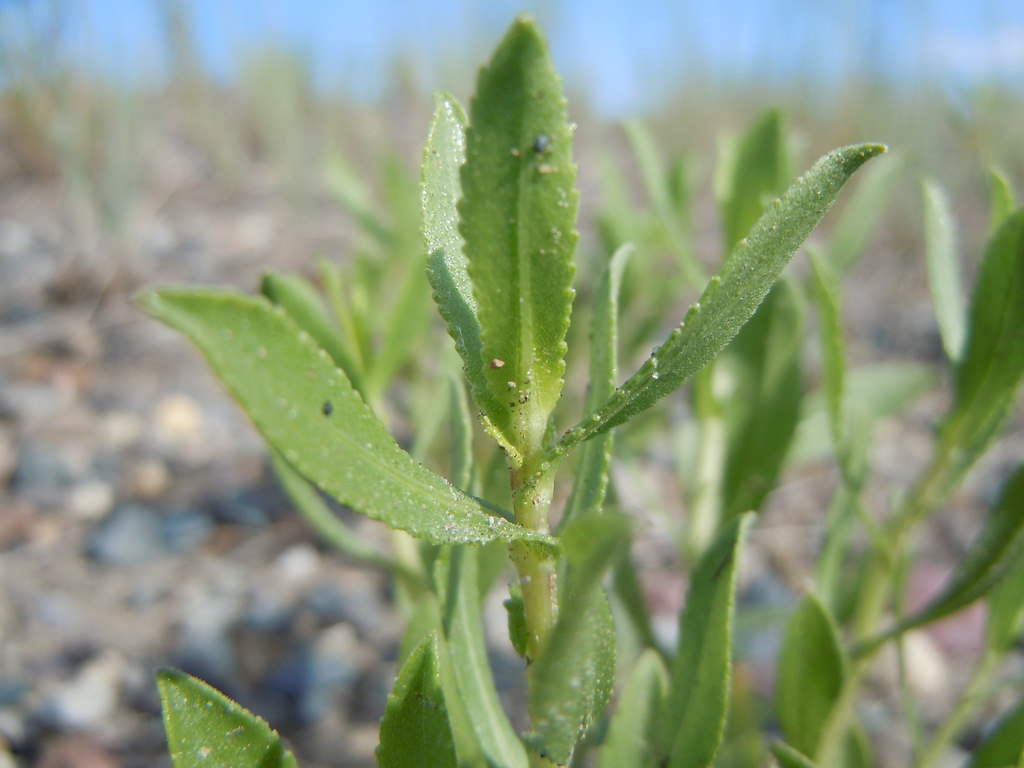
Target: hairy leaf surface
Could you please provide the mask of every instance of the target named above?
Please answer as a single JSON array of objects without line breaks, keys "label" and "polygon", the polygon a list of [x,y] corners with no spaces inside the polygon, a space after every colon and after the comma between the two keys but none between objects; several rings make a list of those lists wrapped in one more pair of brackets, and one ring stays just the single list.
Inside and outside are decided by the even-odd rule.
[{"label": "hairy leaf surface", "polygon": [[396,444],[333,362],[284,312],[263,299],[227,291],[167,290],[145,295],[140,302],[151,313],[191,338],[270,444],[284,455],[288,462],[327,493],[362,513],[435,543],[480,543],[493,540],[522,541],[552,551],[553,539],[515,525],[488,511],[483,504],[416,462]]},{"label": "hairy leaf surface", "polygon": [[200,680],[173,669],[162,669],[156,674],[170,753],[175,768],[296,768],[297,764],[291,753],[285,750],[277,733],[264,721]]}]

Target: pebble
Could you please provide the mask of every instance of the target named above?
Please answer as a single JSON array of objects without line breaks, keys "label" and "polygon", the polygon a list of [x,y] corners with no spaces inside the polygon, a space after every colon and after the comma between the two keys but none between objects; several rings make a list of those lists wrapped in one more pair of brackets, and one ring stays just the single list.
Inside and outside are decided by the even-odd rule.
[{"label": "pebble", "polygon": [[316,576],[320,569],[320,556],[316,549],[310,544],[295,544],[283,551],[276,559],[273,566],[277,577],[284,586],[298,586],[306,583]]},{"label": "pebble", "polygon": [[145,426],[140,415],[134,411],[120,410],[104,415],[98,425],[100,437],[106,446],[115,451],[123,450],[137,443],[143,435]]},{"label": "pebble", "polygon": [[164,495],[170,487],[172,476],[166,462],[156,457],[147,457],[137,462],[129,471],[127,482],[127,487],[130,493],[139,498],[148,500],[155,499]]},{"label": "pebble", "polygon": [[68,494],[68,509],[76,518],[84,520],[98,520],[107,515],[113,507],[115,500],[115,492],[113,487],[108,483],[98,480],[88,480],[73,487]]},{"label": "pebble", "polygon": [[78,731],[98,727],[114,712],[118,702],[120,683],[124,660],[116,651],[105,651],[87,662],[73,678],[57,686],[45,699],[41,714],[46,721],[60,728]]},{"label": "pebble", "polygon": [[299,704],[299,715],[303,722],[315,722],[337,705],[339,697],[349,692],[359,678],[368,653],[362,646],[353,627],[345,623],[339,623],[322,630],[317,637],[308,661],[302,695]]},{"label": "pebble", "polygon": [[166,553],[161,516],[152,508],[133,503],[128,503],[120,506],[101,522],[91,535],[88,548],[89,555],[97,561],[109,566],[124,566],[144,563]]},{"label": "pebble", "polygon": [[174,552],[189,552],[198,549],[208,538],[211,534],[213,529],[213,522],[207,515],[189,510],[176,510],[160,516],[160,530],[163,541],[167,548]]}]

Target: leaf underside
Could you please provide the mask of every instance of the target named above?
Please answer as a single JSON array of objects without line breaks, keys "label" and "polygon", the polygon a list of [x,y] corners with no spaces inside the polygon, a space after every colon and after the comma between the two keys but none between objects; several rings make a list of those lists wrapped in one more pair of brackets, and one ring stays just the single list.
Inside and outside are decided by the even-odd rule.
[{"label": "leaf underside", "polygon": [[229,291],[165,290],[144,295],[139,301],[148,311],[191,338],[264,436],[300,473],[330,495],[359,512],[416,536],[440,544],[524,541],[550,553],[555,546],[553,539],[513,524],[487,510],[481,502],[448,483],[445,479],[419,464],[397,445],[332,360],[281,310],[260,297],[251,297]]}]

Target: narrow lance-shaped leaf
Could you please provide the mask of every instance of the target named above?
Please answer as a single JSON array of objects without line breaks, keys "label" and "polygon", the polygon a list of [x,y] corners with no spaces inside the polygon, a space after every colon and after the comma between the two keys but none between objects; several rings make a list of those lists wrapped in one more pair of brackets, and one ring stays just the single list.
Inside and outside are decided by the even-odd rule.
[{"label": "narrow lance-shaped leaf", "polygon": [[1008,567],[1000,582],[996,585],[988,596],[988,624],[986,634],[986,640],[988,647],[999,653],[1005,653],[1012,647],[1024,629],[1024,534],[1018,532],[1016,541],[1007,556]]},{"label": "narrow lance-shaped leaf", "polygon": [[727,442],[722,493],[723,507],[728,518],[746,511],[757,511],[776,482],[785,460],[799,420],[802,391],[801,342],[805,314],[803,301],[792,282],[782,280],[776,284],[750,321],[742,329],[711,370],[720,375],[725,374],[733,379],[732,393],[720,405],[726,428]]},{"label": "narrow lance-shaped leaf", "polygon": [[437,637],[432,633],[425,638],[410,655],[400,672],[393,691],[389,695],[381,725],[377,755],[380,768],[419,768],[423,766],[449,767],[454,768],[457,764],[455,748],[438,669]]},{"label": "narrow lance-shaped leaf", "polygon": [[512,446],[532,452],[544,444],[550,414],[561,394],[574,269],[572,257],[578,237],[575,229],[578,195],[574,187],[576,171],[571,152],[572,128],[566,120],[566,104],[559,79],[541,35],[532,21],[522,16],[514,22],[487,67],[480,71],[466,138],[466,161],[461,170],[462,194],[458,207],[468,269],[477,303],[489,397],[479,403],[495,430]]},{"label": "narrow lance-shaped leaf", "polygon": [[668,759],[668,768],[704,768],[711,765],[722,739],[727,711],[730,680],[732,623],[736,572],[742,535],[753,516],[749,514],[737,518],[725,527],[694,568],[680,625],[680,646],[671,669],[671,686],[658,737],[658,755]]},{"label": "narrow lance-shaped leaf", "polygon": [[345,344],[343,336],[327,315],[319,296],[311,284],[300,276],[269,273],[264,274],[261,284],[261,292],[272,301],[284,308],[300,328],[310,334],[320,347],[327,351],[338,367],[344,371],[355,388],[362,392],[362,364],[357,354]]},{"label": "narrow lance-shaped leaf", "polygon": [[777,691],[777,710],[783,733],[788,743],[806,755],[815,755],[822,731],[841,692],[845,675],[844,660],[835,624],[820,601],[813,595],[806,595],[788,622],[779,661]]},{"label": "narrow lance-shaped leaf", "polygon": [[1024,697],[1010,712],[1001,718],[992,731],[974,751],[964,768],[1019,768],[1024,762]]},{"label": "narrow lance-shaped leaf", "polygon": [[284,312],[263,299],[227,291],[167,290],[144,295],[139,301],[148,311],[191,338],[270,444],[284,455],[288,462],[327,493],[361,513],[434,543],[480,543],[494,540],[523,541],[550,551],[555,545],[550,538],[517,526],[489,513],[483,504],[416,462],[394,442],[340,370]]},{"label": "narrow lance-shaped leaf", "polygon": [[808,757],[784,742],[777,741],[772,744],[770,748],[773,755],[777,760],[780,768],[818,768],[816,764]]},{"label": "narrow lance-shaped leaf", "polygon": [[822,353],[822,383],[823,395],[834,447],[841,460],[845,452],[845,440],[843,418],[843,402],[845,386],[845,355],[837,287],[827,262],[814,251],[810,251],[813,281],[812,286],[819,318]]},{"label": "narrow lance-shaped leaf", "polygon": [[433,290],[435,301],[462,360],[465,374],[475,400],[486,412],[498,409],[498,402],[491,397],[486,380],[477,302],[468,273],[463,240],[459,232],[458,203],[462,195],[460,170],[465,160],[465,135],[467,119],[462,108],[449,94],[435,93],[435,109],[425,150],[422,171],[423,228],[427,251],[427,275]]},{"label": "narrow lance-shaped leaf", "polygon": [[933,181],[925,180],[921,186],[924,206],[924,230],[929,280],[935,312],[943,345],[949,359],[956,364],[962,355],[966,334],[966,303],[960,275],[960,267],[957,251],[956,224],[944,190]]},{"label": "narrow lance-shaped leaf", "polygon": [[277,733],[264,721],[200,680],[172,669],[162,669],[156,674],[170,753],[175,768],[297,768],[293,755],[284,749]]},{"label": "narrow lance-shaped leaf", "polygon": [[1020,547],[1013,548],[1024,530],[1024,468],[1020,468],[1005,484],[998,500],[987,517],[982,529],[971,544],[967,554],[962,558],[939,594],[919,610],[873,641],[864,644],[861,650],[872,648],[890,637],[945,617],[965,607],[983,596],[1008,573],[1015,564],[1015,558],[1009,556],[1013,551],[1020,555]]},{"label": "narrow lance-shaped leaf", "polygon": [[[590,379],[586,403],[588,409],[596,407],[614,392],[617,373],[618,298],[624,272],[633,250],[631,245],[624,245],[613,254],[601,278],[595,299],[591,327]],[[611,450],[611,434],[606,434],[587,443],[581,451],[580,462],[574,477],[573,489],[559,525],[563,527],[580,514],[599,510],[606,494]]]},{"label": "narrow lance-shaped leaf", "polygon": [[1024,207],[1007,217],[990,241],[978,274],[971,304],[968,336],[965,350],[954,372],[955,399],[953,409],[943,424],[940,434],[940,448],[953,457],[951,470],[948,474],[947,488],[967,470],[982,453],[1001,425],[1009,410],[1024,372]]},{"label": "narrow lance-shaped leaf", "polygon": [[611,720],[608,734],[600,753],[598,768],[647,768],[651,756],[657,723],[657,715],[662,709],[667,688],[667,672],[657,652],[648,648],[638,659],[618,700],[615,713]]},{"label": "narrow lance-shaped leaf", "polygon": [[751,317],[799,246],[822,218],[847,180],[867,160],[885,151],[883,145],[865,144],[838,149],[821,158],[806,174],[795,181],[781,198],[770,205],[746,238],[740,241],[726,262],[721,273],[713,278],[698,301],[688,311],[683,322],[653,354],[650,359],[595,411],[564,436],[549,458],[554,459],[576,444],[622,423],[675,390],[713,359]]},{"label": "narrow lance-shaped leaf", "polygon": [[774,199],[783,191],[790,176],[780,113],[773,109],[764,113],[743,137],[731,162],[731,173],[726,175],[727,181],[721,208],[725,252],[729,253],[756,222],[763,212],[766,199]]},{"label": "narrow lance-shaped leaf", "polygon": [[561,536],[570,563],[560,601],[558,619],[538,658],[529,666],[530,714],[533,728],[526,741],[541,755],[559,765],[566,765],[576,745],[607,705],[613,689],[615,673],[615,628],[606,596],[599,583],[605,571],[626,549],[630,540],[630,522],[627,518],[600,514],[577,517]]},{"label": "narrow lance-shaped leaf", "polygon": [[991,192],[990,205],[989,230],[990,235],[994,234],[1004,220],[1013,210],[1015,205],[1013,189],[1004,175],[998,169],[992,168],[989,171],[989,183]]},{"label": "narrow lance-shaped leaf", "polygon": [[500,704],[489,662],[484,638],[480,596],[478,592],[478,551],[462,547],[451,548],[448,581],[443,608],[443,625],[451,655],[451,661],[462,699],[468,711],[470,722],[489,765],[505,768],[525,768],[528,762],[526,751]]}]

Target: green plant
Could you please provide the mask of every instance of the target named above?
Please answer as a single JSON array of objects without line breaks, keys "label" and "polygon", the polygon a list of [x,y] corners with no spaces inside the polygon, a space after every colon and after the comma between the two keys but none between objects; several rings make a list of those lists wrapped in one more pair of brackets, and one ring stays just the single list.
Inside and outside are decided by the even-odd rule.
[{"label": "green plant", "polygon": [[[577,193],[565,101],[543,41],[531,20],[516,20],[480,77],[468,118],[454,98],[438,93],[422,171],[423,231],[427,249],[427,273],[485,431],[502,450],[512,495],[496,492],[476,458],[465,386],[451,387],[451,456],[447,478],[414,461],[381,424],[348,342],[337,342],[310,290],[297,291],[278,303],[229,291],[165,289],[141,297],[144,308],[193,339],[269,443],[301,506],[327,533],[338,532],[307,480],[352,509],[412,535],[390,557],[360,546],[346,530],[334,538],[347,552],[394,571],[407,597],[409,625],[400,653],[401,670],[382,719],[378,759],[381,766],[579,766],[594,749],[601,767],[758,765],[770,759],[755,743],[742,760],[726,732],[737,568],[744,532],[776,476],[793,430],[773,423],[775,336],[792,345],[802,329],[802,315],[792,310],[798,288],[776,280],[855,170],[885,147],[870,143],[834,150],[785,188],[782,171],[753,175],[752,164],[783,168],[761,139],[749,139],[738,154],[726,224],[730,255],[682,320],[639,369],[617,386],[618,299],[631,249],[623,245],[610,257],[594,294],[588,386],[583,417],[567,431],[558,430],[573,289]],[[781,655],[777,709],[783,737],[771,750],[780,766],[862,766],[871,762],[853,704],[873,652],[905,632],[986,596],[991,609],[991,651],[976,685],[984,685],[1020,630],[1024,469],[1010,478],[985,527],[943,594],[921,612],[890,621],[885,613],[907,559],[909,534],[953,489],[1003,425],[1024,370],[1024,209],[1011,213],[1004,197],[968,316],[943,304],[943,330],[956,328],[953,407],[941,426],[933,464],[885,522],[872,521],[860,499],[866,467],[866,435],[844,364],[836,274],[850,259],[813,255],[810,285],[822,323],[823,408],[842,481],[829,516],[818,590],[805,598],[791,617]],[[715,487],[698,535],[683,537],[693,564],[677,649],[662,649],[652,633],[628,553],[632,524],[606,500],[613,431],[694,378],[697,428],[723,441],[715,452]],[[158,678],[175,766],[284,766],[296,763],[267,725],[197,680],[166,670]],[[531,729],[520,737],[499,704],[483,641],[481,603],[507,554],[519,575],[507,602],[510,640],[525,661]],[[721,354],[735,337],[734,361],[763,360],[744,418],[765,446],[745,463],[730,464],[741,444],[729,438],[712,378],[725,369]],[[1020,764],[1023,745],[1017,709],[974,757],[974,767]],[[617,660],[612,598],[641,641],[636,659]],[[556,476],[574,453],[575,475],[557,526],[551,518]],[[863,558],[844,559],[853,524],[860,520],[873,537]],[[614,715],[604,725],[618,667],[633,664]],[[952,729],[938,733],[918,762],[928,767],[948,742]],[[754,133],[780,147],[778,117],[769,115]],[[979,699],[974,688],[951,722],[961,724]],[[741,481],[762,457],[770,458],[757,483]],[[851,566],[860,572],[852,587],[836,573]],[[941,271],[953,249],[931,249]],[[765,207],[762,196],[782,193]]]}]

